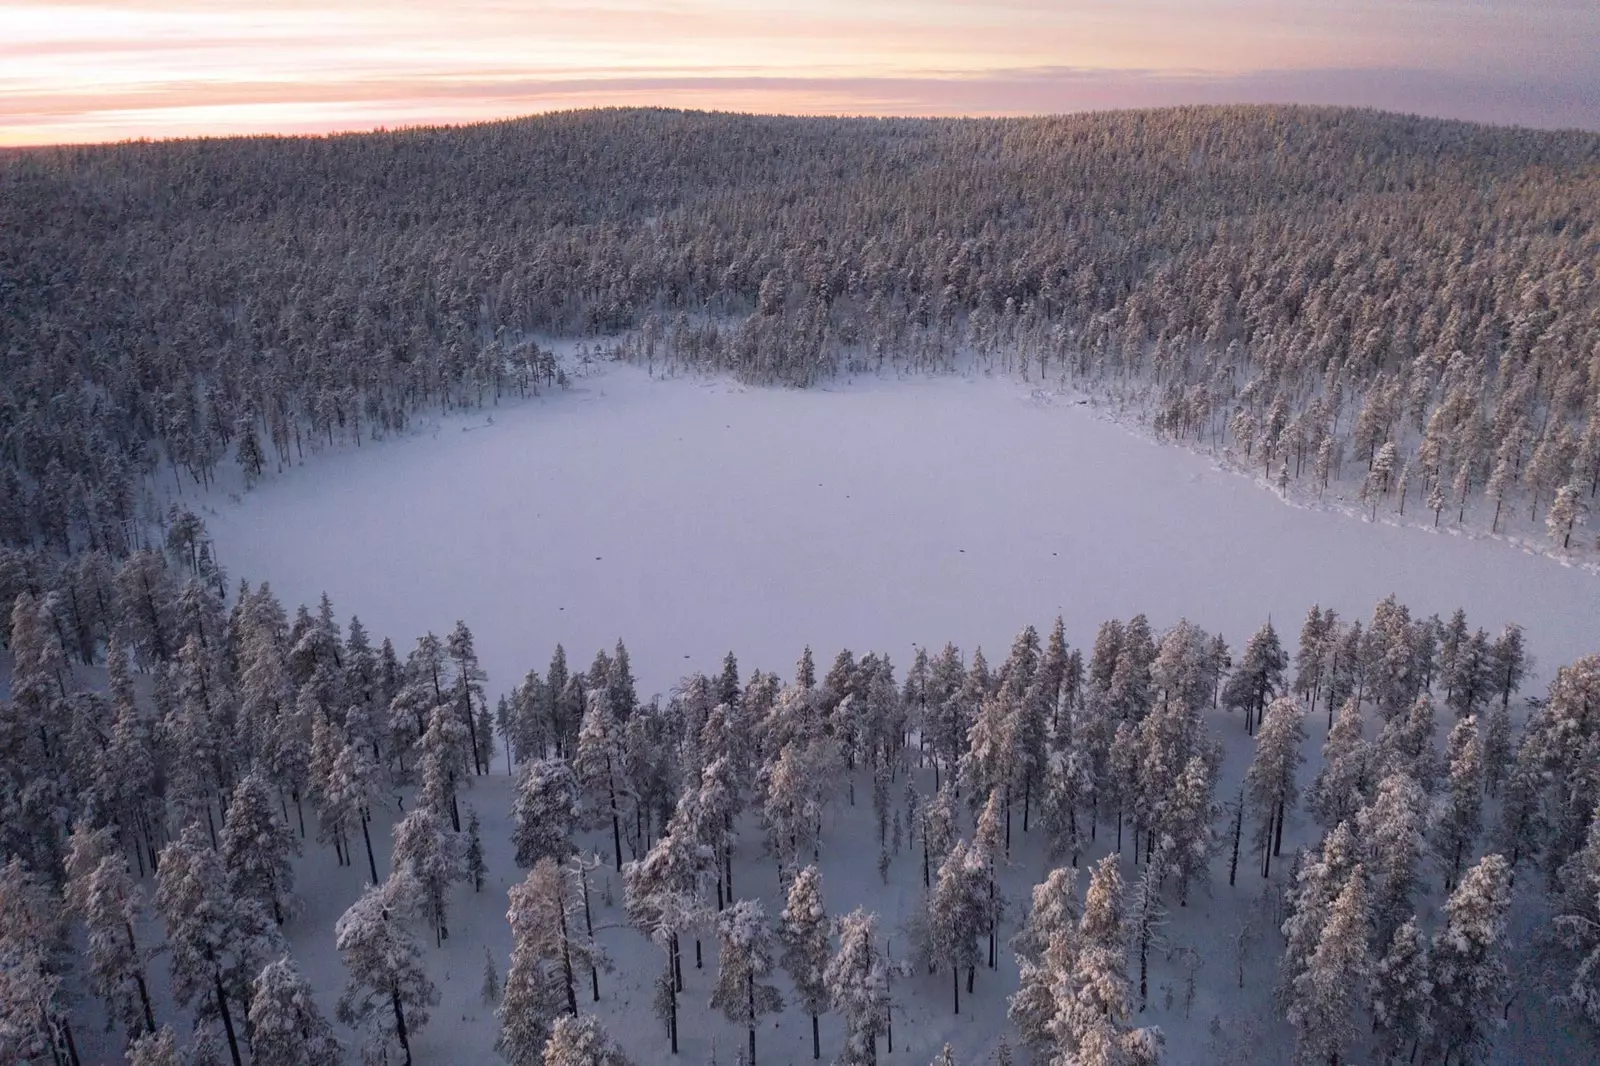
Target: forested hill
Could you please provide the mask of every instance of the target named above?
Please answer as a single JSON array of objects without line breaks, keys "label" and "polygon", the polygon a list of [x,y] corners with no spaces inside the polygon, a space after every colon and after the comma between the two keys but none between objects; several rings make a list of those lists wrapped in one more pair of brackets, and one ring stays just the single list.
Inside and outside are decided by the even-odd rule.
[{"label": "forested hill", "polygon": [[1600,288],[1600,135],[1516,130],[1339,109],[1237,107],[986,120],[801,119],[640,110],[574,112],[479,126],[315,138],[249,138],[31,150],[0,153],[0,543],[120,551],[142,476],[164,462],[206,481],[220,461],[260,468],[322,442],[390,433],[420,408],[474,404],[535,387],[555,371],[531,337],[629,333],[629,354],[733,371],[748,380],[808,384],[852,365],[937,370],[966,357],[1137,391],[1162,433],[1223,442],[1274,470],[1315,477],[1348,455],[1378,466],[1385,495],[1404,465],[1438,512],[1485,493],[1530,492],[1537,510],[1569,485],[1592,491],[1600,469]]}]

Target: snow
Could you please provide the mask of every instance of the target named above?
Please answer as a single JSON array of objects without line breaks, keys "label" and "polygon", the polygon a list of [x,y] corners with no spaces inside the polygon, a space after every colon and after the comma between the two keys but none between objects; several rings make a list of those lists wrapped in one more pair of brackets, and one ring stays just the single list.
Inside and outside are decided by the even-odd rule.
[{"label": "snow", "polygon": [[[617,365],[545,398],[439,422],[431,432],[318,457],[205,514],[232,576],[269,581],[285,603],[312,602],[326,589],[342,617],[358,612],[375,639],[390,635],[403,655],[417,635],[469,621],[495,699],[564,642],[574,669],[623,636],[644,694],[666,690],[690,670],[714,671],[730,647],[742,666],[790,673],[807,642],[824,668],[839,647],[890,652],[903,673],[915,642],[985,645],[996,663],[1021,625],[1065,615],[1069,641],[1087,647],[1100,620],[1147,611],[1157,632],[1183,615],[1228,637],[1236,653],[1269,613],[1290,642],[1313,601],[1363,619],[1390,591],[1421,615],[1465,607],[1473,626],[1523,622],[1542,674],[1594,648],[1600,584],[1590,573],[1492,540],[1457,537],[1295,507],[1202,456],[1136,436],[1066,397],[987,377],[864,381],[804,392],[750,389],[712,378],[657,379]],[[1232,889],[1224,853],[1184,909],[1170,904],[1167,949],[1152,953],[1150,1007],[1133,1021],[1164,1028],[1167,1064],[1287,1060],[1293,1034],[1272,1003],[1287,855],[1316,832],[1302,813],[1292,817],[1270,889],[1247,853]],[[481,896],[465,883],[451,889],[449,938],[438,948],[421,921],[415,933],[442,1000],[414,1042],[418,1063],[495,1063],[496,1020],[479,995],[486,947],[504,975],[511,945],[506,891],[523,876],[513,863],[514,784],[501,753],[460,799],[480,812],[489,874]],[[894,1062],[925,1063],[948,1041],[961,1062],[986,1062],[1001,1033],[1018,966],[1004,944],[1017,929],[1023,902],[1049,869],[1036,825],[1000,872],[1002,894],[1015,903],[1000,931],[999,972],[979,968],[975,989],[951,1015],[948,971],[894,979]],[[869,777],[858,771],[859,806],[830,805],[820,850],[827,912],[876,911],[895,959],[907,956],[907,923],[923,906],[920,854],[909,844],[879,882]],[[637,1063],[669,1061],[665,1032],[649,1008],[663,953],[625,921],[620,877],[611,869],[609,826],[582,836],[607,862],[591,877],[597,936],[617,965],[601,978],[602,1003],[580,995]],[[301,907],[284,930],[328,1017],[345,980],[332,925],[361,892],[366,862],[339,867],[331,849],[310,842],[296,867]],[[734,1062],[745,1034],[708,1007],[716,973],[716,934],[703,932],[704,970],[685,938],[681,1063]],[[1565,1019],[1536,993],[1515,1003],[1493,1062],[1576,1060]],[[810,1022],[782,973],[773,978],[790,1006],[761,1020],[757,1051],[763,1066],[810,1063]],[[745,816],[733,864],[735,889],[777,916],[786,902],[752,816]],[[1209,723],[1229,743],[1217,798],[1231,798],[1251,753],[1237,717]],[[1536,889],[1519,885],[1518,936],[1542,920]],[[371,826],[380,874],[389,871],[391,811]],[[1313,715],[1300,785],[1316,775],[1322,731]],[[173,1018],[163,960],[152,974],[159,1017]],[[841,1019],[822,1017],[824,1062],[842,1047]],[[1431,930],[1443,892],[1430,864],[1423,922]],[[1078,881],[1115,840],[1114,826],[1103,822]],[[1193,1010],[1183,1008],[1187,952],[1199,959]],[[1239,966],[1236,945],[1247,928],[1248,958]],[[932,770],[919,770],[918,788],[931,792]],[[350,1062],[358,1040],[340,1025]],[[1124,878],[1139,875],[1124,852]]]},{"label": "snow", "polygon": [[326,590],[342,616],[358,612],[372,634],[392,636],[402,654],[423,631],[445,632],[461,617],[472,627],[493,696],[545,663],[559,640],[577,669],[620,636],[627,642],[642,696],[666,691],[690,670],[713,670],[730,647],[742,665],[788,673],[807,642],[825,664],[839,647],[888,652],[903,671],[916,643],[982,645],[999,655],[1022,625],[1065,615],[1069,641],[1087,646],[1100,620],[1146,612],[1158,631],[1184,615],[1239,647],[1268,615],[1290,635],[1314,601],[1362,620],[1391,591],[1421,616],[1464,606],[1473,626],[1522,622],[1545,679],[1553,667],[1594,650],[1600,578],[1498,540],[1456,536],[1294,506],[1201,455],[1156,443],[1103,420],[1068,397],[992,378],[871,379],[808,391],[745,388],[718,378],[651,379],[640,369],[615,364],[564,392],[438,424],[432,432],[319,457],[204,515],[233,577],[269,581],[285,603],[312,602]]}]

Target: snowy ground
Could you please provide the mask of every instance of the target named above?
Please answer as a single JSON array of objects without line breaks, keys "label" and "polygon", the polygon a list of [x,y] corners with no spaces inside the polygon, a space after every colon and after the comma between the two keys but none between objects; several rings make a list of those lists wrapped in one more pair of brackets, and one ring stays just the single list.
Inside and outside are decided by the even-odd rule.
[{"label": "snowy ground", "polygon": [[1289,505],[1254,482],[1184,449],[1160,445],[1106,422],[1073,401],[1000,378],[873,380],[809,391],[750,389],[719,379],[651,380],[639,369],[616,364],[565,392],[440,425],[434,432],[320,457],[204,514],[233,577],[268,580],[285,603],[312,602],[327,590],[341,615],[358,612],[371,632],[392,636],[402,654],[417,635],[468,620],[495,692],[546,664],[557,640],[579,667],[620,636],[627,641],[642,694],[666,690],[690,669],[710,669],[732,647],[743,665],[787,673],[807,642],[825,663],[839,647],[887,652],[903,670],[916,643],[982,645],[999,657],[1020,625],[1065,615],[1069,641],[1087,646],[1100,620],[1146,612],[1158,631],[1184,614],[1238,646],[1270,615],[1290,643],[1313,602],[1362,619],[1389,592],[1423,615],[1464,606],[1473,625],[1525,624],[1531,650],[1547,668],[1596,650],[1600,578],[1498,541],[1384,524]]}]

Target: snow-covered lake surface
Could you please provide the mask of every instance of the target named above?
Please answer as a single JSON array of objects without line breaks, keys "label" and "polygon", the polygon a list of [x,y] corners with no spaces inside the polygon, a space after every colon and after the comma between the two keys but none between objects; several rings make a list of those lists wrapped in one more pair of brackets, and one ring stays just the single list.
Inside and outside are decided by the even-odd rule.
[{"label": "snow-covered lake surface", "polygon": [[1185,615],[1238,647],[1270,614],[1290,648],[1311,603],[1364,619],[1389,592],[1423,615],[1464,606],[1473,625],[1524,624],[1543,679],[1559,664],[1600,649],[1600,578],[1506,544],[1294,507],[1198,454],[1153,443],[1103,420],[1068,397],[1038,393],[1013,380],[947,378],[859,382],[811,392],[747,388],[719,379],[652,380],[638,368],[612,366],[562,393],[440,424],[436,431],[316,458],[206,515],[232,576],[268,581],[289,606],[329,592],[342,618],[357,612],[372,633],[392,637],[402,655],[425,630],[445,634],[459,617],[472,626],[493,692],[510,688],[531,666],[543,671],[558,640],[578,668],[623,637],[644,694],[665,691],[690,669],[712,670],[731,647],[743,667],[790,672],[800,649],[809,642],[823,667],[840,647],[887,652],[903,670],[917,644],[983,646],[998,660],[1020,626],[1065,616],[1069,642],[1088,645],[1100,620],[1146,612],[1157,631]]}]

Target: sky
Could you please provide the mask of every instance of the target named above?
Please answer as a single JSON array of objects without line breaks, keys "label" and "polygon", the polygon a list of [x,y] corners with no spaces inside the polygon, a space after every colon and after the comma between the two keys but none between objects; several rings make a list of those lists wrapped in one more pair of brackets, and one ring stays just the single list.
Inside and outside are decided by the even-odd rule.
[{"label": "sky", "polygon": [[262,132],[300,133],[473,121],[590,106],[643,105],[807,114],[997,115],[1191,103],[1282,102],[1359,105],[1492,122],[1600,129],[1600,0],[585,0],[275,0],[253,5],[218,0],[0,0],[0,146]]}]

